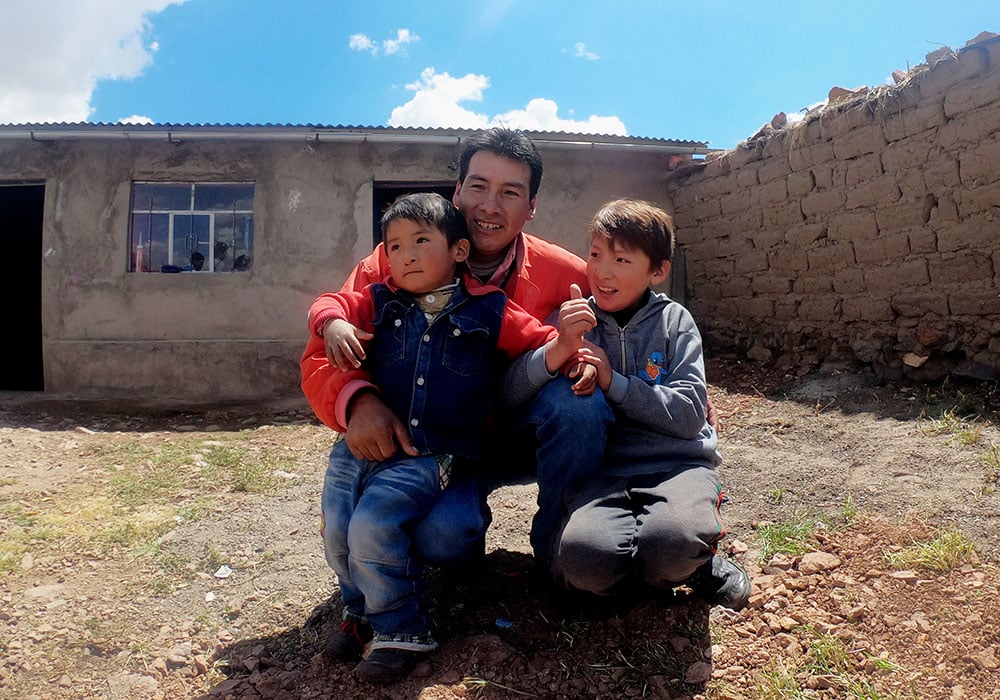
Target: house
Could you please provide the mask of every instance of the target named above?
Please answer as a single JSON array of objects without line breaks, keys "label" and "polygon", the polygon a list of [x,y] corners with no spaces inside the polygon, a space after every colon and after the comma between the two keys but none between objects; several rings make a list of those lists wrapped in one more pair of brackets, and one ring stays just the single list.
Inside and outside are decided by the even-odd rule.
[{"label": "house", "polygon": [[[379,210],[399,193],[416,189],[453,192],[460,146],[472,132],[463,130],[295,125],[187,125],[33,124],[0,126],[0,236],[10,253],[2,290],[9,309],[5,323],[7,361],[0,373],[0,390],[38,390],[59,395],[164,402],[171,404],[249,401],[298,396],[298,360],[305,343],[307,309],[317,294],[338,288],[356,262],[374,247]],[[593,212],[609,198],[628,195],[668,206],[666,179],[674,165],[710,152],[702,142],[558,133],[530,133],[543,155],[545,170],[537,215],[529,230],[581,254],[586,250],[586,225]]]}]

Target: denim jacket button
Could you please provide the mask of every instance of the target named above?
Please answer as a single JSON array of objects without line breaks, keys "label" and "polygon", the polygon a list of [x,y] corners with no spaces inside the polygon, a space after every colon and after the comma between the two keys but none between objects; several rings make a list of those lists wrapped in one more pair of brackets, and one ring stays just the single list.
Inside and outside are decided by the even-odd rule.
[{"label": "denim jacket button", "polygon": [[419,422],[416,418],[412,419],[411,418],[410,424],[415,427],[416,426],[420,423]]},{"label": "denim jacket button", "polygon": [[418,377],[416,381],[417,385],[419,386],[423,386],[425,382],[424,378],[422,377]]},{"label": "denim jacket button", "polygon": [[402,325],[402,320],[397,318],[396,320],[395,318],[394,325],[396,327],[398,327]]},{"label": "denim jacket button", "polygon": [[422,339],[424,342],[428,342],[430,341],[430,337],[429,334],[425,334]]},{"label": "denim jacket button", "polygon": [[454,328],[452,332],[453,336],[458,336],[462,333],[461,332],[458,328]]}]

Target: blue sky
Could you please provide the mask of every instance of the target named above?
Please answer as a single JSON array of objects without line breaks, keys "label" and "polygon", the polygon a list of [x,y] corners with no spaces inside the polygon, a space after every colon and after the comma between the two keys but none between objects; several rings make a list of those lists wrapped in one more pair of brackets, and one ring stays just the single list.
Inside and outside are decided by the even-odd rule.
[{"label": "blue sky", "polygon": [[0,123],[59,121],[190,123],[280,123],[379,126],[477,127],[499,122],[522,128],[706,141],[714,148],[731,148],[781,111],[793,115],[824,100],[831,88],[890,85],[892,72],[922,64],[927,53],[944,45],[956,50],[982,31],[1000,32],[1000,0],[841,0],[834,2],[726,0],[677,2],[665,0],[426,2],[283,0],[4,0],[0,5]]}]

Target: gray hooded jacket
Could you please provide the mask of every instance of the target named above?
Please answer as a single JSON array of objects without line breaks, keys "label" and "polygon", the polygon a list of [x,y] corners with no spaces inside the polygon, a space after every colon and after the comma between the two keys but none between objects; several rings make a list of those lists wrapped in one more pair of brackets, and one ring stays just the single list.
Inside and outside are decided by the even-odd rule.
[{"label": "gray hooded jacket", "polygon": [[[622,329],[612,316],[600,310],[591,297],[590,303],[597,316],[598,324],[586,337],[604,350],[614,371],[606,397],[615,412],[615,421],[610,430],[602,474],[625,476],[667,471],[690,466],[717,467],[722,460],[717,448],[717,434],[706,420],[707,390],[700,332],[688,310],[664,294],[653,292],[647,302]],[[505,403],[512,406],[524,404],[552,377],[545,370],[543,353],[539,350],[526,355],[512,366],[505,383]]]}]

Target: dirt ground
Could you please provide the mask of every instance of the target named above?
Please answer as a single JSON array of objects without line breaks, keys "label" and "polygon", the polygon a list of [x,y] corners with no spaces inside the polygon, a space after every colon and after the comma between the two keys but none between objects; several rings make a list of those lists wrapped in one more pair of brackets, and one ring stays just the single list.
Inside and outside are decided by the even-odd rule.
[{"label": "dirt ground", "polygon": [[[334,578],[323,560],[318,531],[321,482],[333,434],[314,420],[304,403],[182,411],[70,401],[54,403],[36,395],[8,394],[0,404],[0,698],[414,698],[442,700],[461,698],[923,698],[956,700],[1000,697],[1000,548],[1000,404],[996,385],[881,386],[865,373],[836,372],[795,378],[732,362],[709,362],[711,390],[722,417],[723,480],[730,499],[723,512],[729,531],[722,551],[747,566],[756,587],[750,606],[740,613],[710,609],[682,588],[667,596],[641,596],[614,606],[583,605],[551,590],[532,567],[526,533],[535,494],[531,485],[505,487],[491,496],[494,515],[483,566],[464,572],[428,571],[428,586],[440,648],[405,681],[379,688],[354,681],[350,667],[323,658],[323,640],[337,627],[341,610]],[[948,571],[891,564],[886,553],[906,553],[915,542],[933,542],[944,532],[967,537],[976,549]],[[768,534],[786,524],[806,532],[806,553],[770,553]],[[246,481],[218,475],[225,454],[229,470],[250,464],[265,465]]]}]

